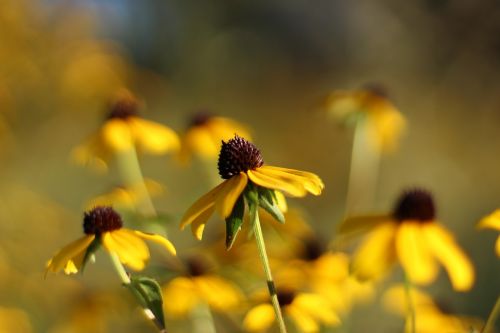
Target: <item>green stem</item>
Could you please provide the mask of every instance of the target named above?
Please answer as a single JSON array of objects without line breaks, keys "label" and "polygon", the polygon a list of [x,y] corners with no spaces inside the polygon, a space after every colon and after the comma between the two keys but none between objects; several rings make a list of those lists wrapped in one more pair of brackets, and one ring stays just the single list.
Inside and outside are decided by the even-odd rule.
[{"label": "green stem", "polygon": [[144,215],[150,217],[158,216],[146,186],[139,162],[137,152],[134,146],[132,148],[119,152],[116,154],[117,163],[122,179],[127,187],[131,188],[138,195],[137,209]]},{"label": "green stem", "polygon": [[405,293],[407,300],[408,313],[408,317],[407,319],[410,323],[410,333],[416,333],[416,319],[415,308],[412,295],[411,292],[412,285],[406,274],[405,275],[405,284],[404,282],[405,289]]},{"label": "green stem", "polygon": [[195,307],[192,312],[193,326],[193,333],[216,333],[216,330],[212,314],[209,307],[206,303],[202,303]]},{"label": "green stem", "polygon": [[374,201],[378,175],[378,171],[380,162],[380,153],[376,148],[372,148],[367,135],[367,119],[360,119],[355,125],[351,157],[346,203],[346,216],[351,213],[356,212],[362,209],[371,209]]},{"label": "green stem", "polygon": [[263,265],[264,270],[267,282],[268,288],[272,303],[278,323],[280,331],[280,333],[286,333],[287,331],[279,302],[275,285],[272,275],[266,250],[262,231],[259,218],[258,211],[258,205],[252,204],[250,207],[250,216],[260,258]]},{"label": "green stem", "polygon": [[495,304],[485,324],[485,325],[481,331],[481,333],[489,333],[493,332],[494,326],[500,312],[500,295],[497,299]]}]

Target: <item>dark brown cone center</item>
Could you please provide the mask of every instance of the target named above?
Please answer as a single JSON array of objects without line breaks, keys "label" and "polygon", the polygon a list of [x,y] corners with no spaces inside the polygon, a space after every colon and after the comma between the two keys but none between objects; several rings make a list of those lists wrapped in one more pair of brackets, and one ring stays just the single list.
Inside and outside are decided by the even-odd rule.
[{"label": "dark brown cone center", "polygon": [[209,111],[201,110],[203,111],[199,111],[192,115],[188,126],[189,128],[201,126],[205,125],[213,116]]},{"label": "dark brown cone center", "polygon": [[280,306],[280,307],[284,307],[291,304],[295,298],[296,295],[295,292],[287,290],[283,290],[285,291],[278,291],[277,296]]},{"label": "dark brown cone center", "polygon": [[137,100],[131,97],[123,97],[113,102],[110,108],[110,111],[107,118],[110,119],[126,119],[132,116],[138,116],[138,110],[139,106]]},{"label": "dark brown cone center", "polygon": [[264,163],[262,156],[259,149],[255,145],[239,136],[235,134],[235,137],[227,142],[222,141],[222,145],[219,156],[218,165],[219,174],[224,179],[228,179],[242,172],[255,169],[262,166]]},{"label": "dark brown cone center", "polygon": [[414,189],[405,192],[399,199],[392,216],[398,221],[411,220],[415,220],[423,222],[431,221],[435,219],[436,213],[434,202],[430,193],[421,189]]},{"label": "dark brown cone center", "polygon": [[186,262],[187,275],[194,277],[205,275],[209,270],[207,263],[200,258],[198,257],[190,257]]},{"label": "dark brown cone center", "polygon": [[89,211],[84,213],[83,225],[84,233],[89,235],[92,234],[99,235],[103,233],[119,229],[123,226],[122,220],[119,214],[110,207],[106,206],[98,206],[93,209]]},{"label": "dark brown cone center", "polygon": [[325,249],[323,245],[318,239],[314,238],[310,238],[304,241],[304,249],[302,253],[302,258],[307,261],[313,261],[321,257],[325,251]]}]

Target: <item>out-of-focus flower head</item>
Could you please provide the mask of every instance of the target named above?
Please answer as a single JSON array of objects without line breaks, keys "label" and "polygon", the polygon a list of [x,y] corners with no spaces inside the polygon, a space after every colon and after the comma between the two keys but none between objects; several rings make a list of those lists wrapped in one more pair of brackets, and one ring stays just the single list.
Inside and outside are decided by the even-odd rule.
[{"label": "out-of-focus flower head", "polygon": [[329,114],[339,121],[349,124],[358,124],[359,121],[364,123],[368,138],[369,143],[373,144],[373,148],[383,152],[389,152],[396,149],[401,136],[404,132],[406,128],[406,121],[404,117],[387,96],[383,88],[379,85],[368,85],[363,88],[358,90],[341,90],[335,91],[327,96],[324,106]]},{"label": "out-of-focus flower head", "polygon": [[192,256],[185,261],[185,266],[181,275],[174,278],[167,283],[163,288],[163,293],[165,301],[163,306],[166,314],[173,317],[185,316],[193,311],[199,304],[205,304],[215,311],[223,312],[237,309],[242,303],[244,299],[244,295],[238,287],[230,281],[216,274],[210,264],[204,256]]},{"label": "out-of-focus flower head", "polygon": [[108,252],[116,254],[121,262],[132,269],[139,271],[143,269],[150,256],[149,249],[143,240],[150,240],[160,245],[173,255],[177,253],[171,242],[162,236],[124,228],[121,217],[110,207],[103,207],[99,206],[84,214],[83,227],[85,236],[69,244],[56,253],[53,258],[48,261],[46,267],[46,273],[51,272],[56,273],[62,269],[67,274],[76,273],[83,268],[86,263],[93,255],[96,250],[102,245]]},{"label": "out-of-focus flower head", "polygon": [[76,161],[81,164],[93,166],[98,169],[103,170],[107,170],[107,162],[115,155],[134,148],[138,150],[138,152],[156,155],[161,155],[173,151],[177,151],[180,145],[178,136],[173,130],[161,124],[144,119],[139,116],[140,104],[138,100],[127,90],[121,90],[117,94],[110,106],[107,118],[102,126],[97,133],[90,137],[88,141],[74,149],[73,156]]},{"label": "out-of-focus flower head", "polygon": [[[408,304],[408,298],[410,298],[415,312],[415,333],[434,333],[439,332],[462,333],[470,333],[479,332],[482,325],[481,321],[477,319],[456,315],[443,311],[434,301],[431,296],[416,288],[412,288],[408,291],[405,290],[405,286],[399,284],[391,287],[384,293],[382,301],[386,310],[406,318],[410,310]],[[410,323],[408,320],[405,326],[409,327]],[[405,329],[405,332],[410,330]]]},{"label": "out-of-focus flower head", "polygon": [[0,332],[19,333],[29,333],[33,332],[32,326],[29,317],[25,311],[17,308],[4,307],[0,307]]},{"label": "out-of-focus flower head", "polygon": [[216,116],[207,111],[201,111],[193,115],[185,132],[181,137],[181,148],[179,156],[182,162],[186,163],[195,155],[208,160],[216,160],[219,153],[221,141],[226,141],[232,138],[236,134],[251,140],[249,130],[243,125],[234,120],[228,118]]},{"label": "out-of-focus flower head", "polygon": [[233,139],[222,143],[218,163],[219,174],[225,180],[198,200],[185,213],[181,222],[181,229],[190,224],[193,235],[200,240],[206,223],[216,209],[221,216],[226,219],[228,228],[226,234],[227,248],[231,247],[243,221],[245,209],[245,201],[247,204],[257,202],[260,207],[265,209],[269,212],[280,222],[284,222],[284,218],[278,205],[279,201],[275,191],[281,191],[291,196],[302,197],[309,193],[316,195],[320,194],[324,186],[320,178],[313,173],[265,165],[261,154],[258,148],[248,141],[236,135]]},{"label": "out-of-focus flower head", "polygon": [[[486,228],[493,229],[499,231],[500,231],[500,209],[498,209],[489,215],[485,217],[479,222],[478,227],[482,229]],[[500,236],[499,236],[496,241],[495,245],[495,249],[496,255],[500,257]]]},{"label": "out-of-focus flower head", "polygon": [[398,201],[392,214],[387,215],[347,218],[342,224],[339,231],[342,236],[358,232],[365,232],[367,235],[355,253],[352,266],[353,272],[360,279],[376,279],[384,276],[397,261],[401,264],[409,281],[417,284],[428,285],[436,279],[439,269],[438,263],[442,264],[447,271],[453,287],[456,291],[467,291],[473,286],[475,275],[472,263],[463,251],[457,244],[452,234],[437,221],[434,202],[429,192],[419,189],[413,189],[403,193]]}]

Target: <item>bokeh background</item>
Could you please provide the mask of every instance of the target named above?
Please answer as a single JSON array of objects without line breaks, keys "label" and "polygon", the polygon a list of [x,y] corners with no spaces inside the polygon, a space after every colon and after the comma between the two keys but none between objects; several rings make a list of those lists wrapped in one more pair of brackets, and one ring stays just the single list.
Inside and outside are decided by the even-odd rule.
[{"label": "bokeh background", "polygon": [[[267,163],[312,171],[320,175],[327,186],[322,196],[289,202],[306,210],[312,227],[331,240],[344,212],[353,131],[328,119],[319,107],[324,96],[335,89],[355,89],[372,82],[382,84],[408,121],[408,129],[396,153],[383,156],[375,202],[370,211],[387,211],[403,188],[422,186],[434,192],[440,220],[452,230],[475,264],[477,271],[476,285],[469,293],[454,293],[445,274],[428,290],[452,312],[486,318],[499,292],[500,264],[493,251],[496,232],[475,231],[476,222],[500,206],[500,173],[498,165],[500,110],[500,6],[497,1],[436,0],[394,1],[274,1],[72,0],[3,0],[0,9],[0,115],[1,119],[0,256],[0,319],[5,309],[17,309],[6,316],[18,318],[19,332],[91,332],[87,322],[103,317],[108,321],[103,332],[154,331],[137,312],[129,296],[118,288],[118,281],[103,255],[81,277],[43,276],[45,262],[58,249],[81,234],[81,216],[86,201],[119,183],[118,174],[99,174],[70,163],[70,152],[101,125],[110,94],[126,86],[146,103],[145,117],[183,132],[192,113],[203,109],[238,120],[250,127]],[[144,174],[165,184],[168,193],[154,200],[159,210],[170,215],[169,236],[181,253],[196,245],[188,231],[178,232],[177,224],[188,205],[212,186],[199,162],[183,168],[173,156],[147,157],[141,158]],[[402,319],[388,315],[376,301],[355,309],[350,321],[349,332],[402,332]],[[80,331],[66,321],[79,320]],[[220,331],[236,332],[222,323]],[[215,228],[215,220],[206,229]]]}]

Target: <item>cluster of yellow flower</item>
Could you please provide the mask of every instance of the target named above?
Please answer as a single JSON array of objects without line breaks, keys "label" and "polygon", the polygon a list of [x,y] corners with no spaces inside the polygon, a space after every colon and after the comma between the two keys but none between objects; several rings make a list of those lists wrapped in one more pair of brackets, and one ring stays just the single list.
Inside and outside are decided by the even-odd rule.
[{"label": "cluster of yellow flower", "polygon": [[[324,187],[322,180],[314,173],[266,165],[259,149],[249,141],[248,129],[232,120],[203,113],[195,115],[181,138],[170,128],[142,118],[139,113],[141,105],[129,91],[121,90],[111,104],[107,118],[101,128],[85,143],[74,150],[73,155],[77,162],[107,171],[110,160],[115,159],[125,185],[93,200],[83,218],[84,236],[61,249],[47,263],[46,272],[63,271],[67,274],[81,271],[101,246],[108,252],[123,283],[132,290],[146,314],[161,331],[165,330],[163,311],[173,320],[190,316],[194,332],[215,332],[211,311],[222,312],[236,325],[235,331],[262,332],[270,329],[276,321],[281,333],[291,324],[298,332],[318,332],[324,327],[339,327],[354,305],[371,300],[383,277],[387,276],[394,264],[399,263],[404,271],[405,285],[391,288],[385,293],[384,302],[389,310],[407,317],[407,330],[411,332],[470,332],[471,327],[481,325],[470,318],[460,317],[444,312],[429,296],[416,289],[416,285],[428,285],[437,279],[440,263],[447,270],[453,289],[466,292],[474,285],[475,275],[473,265],[447,229],[437,220],[435,204],[429,191],[416,188],[404,192],[390,213],[377,215],[357,216],[349,214],[340,225],[336,239],[322,239],[308,226],[300,212],[288,206],[285,197],[302,197],[307,194],[320,195]],[[172,260],[172,264],[155,273],[163,286],[159,288],[155,280],[132,274],[126,271],[122,264],[134,271],[142,271],[151,256],[144,240],[154,241],[175,257],[177,251],[166,236],[124,228],[122,217],[116,210],[133,210],[146,217],[158,216],[150,196],[161,192],[161,186],[156,182],[144,179],[137,157],[138,153],[163,154],[173,151],[184,164],[195,155],[214,161],[218,158],[218,172],[223,181],[196,201],[186,211],[180,222],[181,230],[190,224],[194,237],[201,240],[207,222],[215,212],[225,221],[226,235],[197,253]],[[341,120],[359,127],[369,149],[375,154],[393,150],[406,125],[403,117],[386,96],[377,89],[370,87],[358,91],[333,93],[326,99],[328,112]],[[352,235],[365,235],[352,257],[335,246],[337,239],[350,240]],[[500,229],[500,215],[498,211],[480,222],[479,227]],[[262,274],[256,259],[261,261],[268,289],[268,296],[253,281]],[[256,247],[246,238],[237,236],[246,229],[256,239]],[[220,264],[228,271],[218,273],[214,269]],[[268,237],[268,250],[263,237],[263,228]],[[356,166],[352,165],[351,179],[356,176]],[[495,249],[500,256],[500,237]],[[220,252],[221,247],[231,251]],[[150,227],[144,221],[143,228]]]}]

